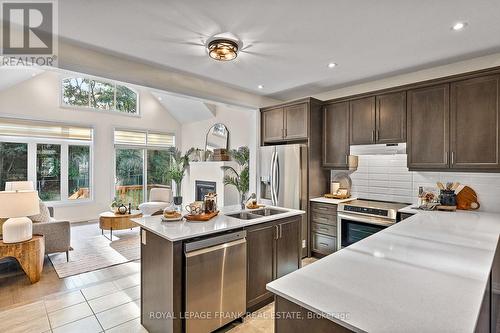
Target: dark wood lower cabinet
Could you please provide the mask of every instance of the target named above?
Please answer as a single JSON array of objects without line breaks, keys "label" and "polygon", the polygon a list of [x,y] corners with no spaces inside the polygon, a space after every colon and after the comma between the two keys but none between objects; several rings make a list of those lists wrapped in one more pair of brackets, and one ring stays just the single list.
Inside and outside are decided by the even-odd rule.
[{"label": "dark wood lower cabinet", "polygon": [[328,319],[322,317],[304,308],[281,297],[276,296],[275,301],[275,312],[276,316],[275,321],[275,333],[292,333],[315,332],[343,333],[354,332],[344,327],[339,325]]},{"label": "dark wood lower cabinet", "polygon": [[301,256],[300,235],[301,217],[294,217],[275,221],[268,224],[259,225],[247,228],[247,311],[253,311],[265,304],[273,301],[273,294],[266,290],[266,284],[274,280],[300,268]]},{"label": "dark wood lower cabinet", "polygon": [[273,224],[269,225],[251,227],[247,231],[247,309],[251,309],[252,307],[256,306],[262,302],[272,298],[272,294],[266,290],[266,284],[272,281],[275,276],[275,262],[273,254],[275,252],[276,240],[276,226]]}]

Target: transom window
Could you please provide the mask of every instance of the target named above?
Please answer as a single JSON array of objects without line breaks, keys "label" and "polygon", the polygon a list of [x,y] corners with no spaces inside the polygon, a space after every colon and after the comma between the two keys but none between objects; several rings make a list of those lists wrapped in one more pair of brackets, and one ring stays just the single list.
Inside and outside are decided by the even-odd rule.
[{"label": "transom window", "polygon": [[4,190],[6,181],[33,181],[39,193],[40,198],[44,201],[53,203],[78,202],[92,199],[91,177],[93,128],[22,120],[0,118],[0,190]]},{"label": "transom window", "polygon": [[62,104],[65,106],[87,108],[97,110],[114,111],[127,114],[138,114],[138,95],[136,91],[126,86],[102,80],[92,79],[81,77],[68,77],[62,79]]}]

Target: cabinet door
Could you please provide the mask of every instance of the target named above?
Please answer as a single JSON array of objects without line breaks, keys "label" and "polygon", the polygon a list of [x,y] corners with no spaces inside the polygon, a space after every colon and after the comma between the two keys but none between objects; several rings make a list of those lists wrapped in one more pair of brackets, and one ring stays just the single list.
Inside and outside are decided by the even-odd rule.
[{"label": "cabinet door", "polygon": [[391,143],[398,143],[406,141],[406,92],[399,92],[376,96],[377,105],[376,114],[376,142],[384,144]]},{"label": "cabinet door", "polygon": [[349,141],[349,107],[348,102],[343,102],[341,103],[331,104],[326,106],[323,112],[323,154],[322,159],[324,168],[325,167],[336,169],[348,169]]},{"label": "cabinet door", "polygon": [[449,84],[440,85],[407,91],[407,149],[408,167],[412,170],[426,170],[447,169],[449,165],[448,161],[449,149]]},{"label": "cabinet door", "polygon": [[295,219],[288,222],[283,223],[279,225],[279,234],[277,242],[276,255],[276,278],[279,278],[300,268],[300,255],[301,251],[300,246],[300,219]]},{"label": "cabinet door", "polygon": [[262,122],[261,121],[262,140],[264,142],[270,142],[279,141],[283,140],[284,130],[284,108],[278,108],[276,109],[269,110],[261,112],[261,116]]},{"label": "cabinet door", "polygon": [[308,129],[308,103],[304,103],[298,105],[288,106],[284,108],[285,125],[284,130],[284,136],[286,140],[303,139],[307,139],[308,135],[307,131]]},{"label": "cabinet door", "polygon": [[363,144],[370,144],[375,143],[375,97],[368,97],[366,98],[350,101],[350,144],[354,145]]},{"label": "cabinet door", "polygon": [[273,298],[273,294],[266,290],[266,284],[274,280],[275,273],[275,259],[274,261],[275,244],[277,236],[277,225],[268,225],[266,226],[249,228],[247,231],[247,308],[257,304],[269,298]]},{"label": "cabinet door", "polygon": [[500,166],[499,155],[500,151],[499,128],[499,83],[500,75],[493,75],[453,83],[451,87],[451,167],[457,169],[473,169],[478,170],[482,169],[499,170]]}]

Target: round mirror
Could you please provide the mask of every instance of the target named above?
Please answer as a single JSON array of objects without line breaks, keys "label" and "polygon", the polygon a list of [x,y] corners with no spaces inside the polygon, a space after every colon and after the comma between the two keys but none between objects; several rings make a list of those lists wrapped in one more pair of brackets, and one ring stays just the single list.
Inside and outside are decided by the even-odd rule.
[{"label": "round mirror", "polygon": [[206,140],[205,151],[213,153],[215,149],[228,149],[229,141],[229,132],[227,128],[224,124],[220,123],[215,123],[208,131],[206,136]]}]

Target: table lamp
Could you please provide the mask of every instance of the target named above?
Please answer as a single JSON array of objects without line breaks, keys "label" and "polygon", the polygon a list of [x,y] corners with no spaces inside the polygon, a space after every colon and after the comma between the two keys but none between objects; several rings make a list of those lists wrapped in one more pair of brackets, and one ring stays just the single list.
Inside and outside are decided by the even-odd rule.
[{"label": "table lamp", "polygon": [[14,243],[26,241],[32,239],[32,221],[27,216],[39,214],[39,200],[37,191],[4,191],[0,193],[0,218],[9,218],[2,226],[3,240],[4,243]]}]

